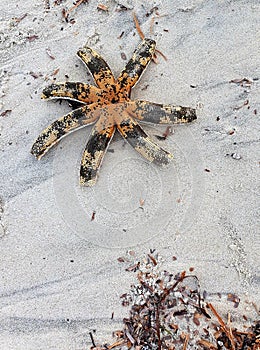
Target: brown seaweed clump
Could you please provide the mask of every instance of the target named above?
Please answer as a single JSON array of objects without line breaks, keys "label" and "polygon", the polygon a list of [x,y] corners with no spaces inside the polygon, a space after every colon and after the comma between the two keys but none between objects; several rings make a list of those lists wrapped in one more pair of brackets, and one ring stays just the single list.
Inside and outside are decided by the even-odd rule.
[{"label": "brown seaweed clump", "polygon": [[116,339],[115,343],[97,346],[92,336],[92,350],[106,350],[110,349],[133,350],[218,350],[260,350],[260,320],[241,331],[232,327],[231,319],[229,314],[227,322],[222,319],[212,304],[205,302],[200,294],[198,278],[194,275],[187,275],[185,271],[174,275],[160,268],[160,258],[154,252],[150,252],[145,258],[129,267],[127,271],[134,271],[137,275],[137,283],[133,285],[130,292],[121,296],[123,306],[130,306],[129,317],[123,320],[124,326],[122,330],[113,332]]}]

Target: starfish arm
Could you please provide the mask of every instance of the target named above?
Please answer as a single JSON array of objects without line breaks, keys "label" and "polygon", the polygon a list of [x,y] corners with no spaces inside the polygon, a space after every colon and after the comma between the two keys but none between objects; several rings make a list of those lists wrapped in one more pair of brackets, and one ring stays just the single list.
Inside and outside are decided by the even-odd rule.
[{"label": "starfish arm", "polygon": [[153,162],[159,165],[167,165],[173,157],[171,154],[152,141],[139,124],[132,119],[129,115],[125,113],[123,118],[118,124],[117,122],[117,127],[120,133],[133,148],[145,158],[150,162]]},{"label": "starfish arm", "polygon": [[124,69],[121,73],[117,80],[117,84],[119,91],[127,91],[128,95],[129,95],[132,87],[136,84],[140,77],[143,72],[151,60],[155,50],[155,45],[156,45],[155,41],[151,39],[145,38],[138,46],[134,52],[132,57],[129,61]]},{"label": "starfish arm", "polygon": [[93,128],[85,149],[83,153],[82,158],[80,172],[80,184],[87,186],[92,186],[96,183],[97,179],[98,172],[102,162],[107,149],[114,134],[116,127],[113,125],[109,125],[103,120],[99,120]]},{"label": "starfish arm", "polygon": [[88,84],[77,82],[66,82],[64,83],[55,83],[48,86],[43,90],[42,97],[43,99],[56,98],[63,98],[67,99],[74,100],[86,103],[91,103],[95,102],[99,99],[99,95],[101,91],[96,87]]},{"label": "starfish arm", "polygon": [[134,117],[144,122],[156,124],[174,124],[191,122],[197,119],[196,113],[195,109],[189,107],[175,106],[171,104],[167,105],[163,104],[152,103],[152,102],[136,100],[137,101],[132,101],[128,103],[127,111]]},{"label": "starfish arm", "polygon": [[102,89],[106,89],[110,86],[108,85],[113,85],[115,84],[115,80],[112,72],[108,65],[104,60],[97,52],[90,48],[86,46],[85,46],[77,52],[78,57],[79,56],[89,69],[97,85]]},{"label": "starfish arm", "polygon": [[97,118],[99,114],[97,107],[97,104],[87,106],[83,106],[60,118],[55,121],[44,130],[42,132],[38,137],[32,146],[31,153],[39,159],[53,146],[63,137],[69,133],[83,126],[94,123]]}]

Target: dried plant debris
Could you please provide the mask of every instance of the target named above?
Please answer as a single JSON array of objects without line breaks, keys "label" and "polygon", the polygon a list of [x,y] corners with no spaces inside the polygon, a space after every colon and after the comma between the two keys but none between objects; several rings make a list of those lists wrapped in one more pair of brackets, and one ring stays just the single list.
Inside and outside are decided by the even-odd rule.
[{"label": "dried plant debris", "polygon": [[174,134],[174,130],[172,126],[167,126],[167,127],[164,133],[162,134],[164,135],[155,135],[157,139],[162,140],[166,140],[168,137],[169,136]]},{"label": "dried plant debris", "polygon": [[30,71],[29,74],[31,76],[35,79],[39,79],[38,78],[43,76],[44,75],[40,72],[36,72]]},{"label": "dried plant debris", "polygon": [[109,7],[103,4],[98,4],[97,7],[97,9],[103,11],[108,12],[109,9],[107,8]]},{"label": "dried plant debris", "polygon": [[[139,261],[132,262],[131,266],[125,269],[136,273],[137,283],[131,287],[130,293],[126,293],[121,296],[122,305],[130,307],[129,316],[123,320],[124,326],[122,330],[118,330],[113,333],[117,340],[112,344],[97,345],[92,336],[92,350],[118,349],[127,350],[189,350],[193,349],[210,350],[260,350],[260,320],[241,332],[232,326],[230,314],[225,322],[211,303],[207,304],[201,295],[198,279],[195,275],[187,275],[185,271],[177,274],[170,273],[162,269],[161,264],[162,259],[152,250],[148,255]],[[229,300],[235,303],[239,303],[239,297],[230,293]],[[119,257],[120,262],[129,262],[129,258]]]},{"label": "dried plant debris", "polygon": [[23,13],[18,17],[14,17],[10,19],[1,19],[0,36],[0,43],[2,44],[1,48],[3,52],[4,51],[17,45],[22,45],[28,42],[32,42],[39,38],[38,37],[33,28],[28,28],[26,24],[27,23],[22,20],[27,17],[27,13]]},{"label": "dried plant debris", "polygon": [[249,104],[249,100],[247,100],[249,99],[245,100],[243,104],[239,106],[233,108],[233,110],[238,110],[244,107],[244,106],[248,106]]},{"label": "dried plant debris", "polygon": [[73,6],[67,10],[64,7],[62,10],[62,15],[66,22],[73,24],[75,23],[75,20],[71,18],[70,20],[69,17],[70,13],[80,6],[81,4],[86,3],[87,5],[88,1],[89,0],[76,0],[73,4]]},{"label": "dried plant debris", "polygon": [[52,54],[50,49],[49,48],[45,48],[47,49],[45,50],[48,56],[53,60],[55,59],[54,55]]},{"label": "dried plant debris", "polygon": [[252,82],[253,84],[253,81],[247,78],[238,78],[240,79],[236,79],[230,80],[230,83],[234,83],[243,87],[246,87],[251,86]]},{"label": "dried plant debris", "polygon": [[132,10],[134,6],[133,5],[133,1],[131,0],[115,0],[115,1],[117,5],[116,9],[119,10],[124,11],[128,10]]},{"label": "dried plant debris", "polygon": [[56,6],[60,5],[63,1],[64,0],[55,0],[54,3],[55,7]]},{"label": "dried plant debris", "polygon": [[44,3],[44,8],[45,10],[49,10],[50,8],[50,1],[49,0],[45,0]]},{"label": "dried plant debris", "polygon": [[31,42],[32,42],[38,39],[40,37],[37,35],[29,35],[31,36],[27,36],[28,41]]},{"label": "dried plant debris", "polygon": [[13,111],[11,109],[7,109],[3,111],[0,115],[1,117],[5,117],[6,116]]},{"label": "dried plant debris", "polygon": [[24,14],[19,17],[15,17],[12,19],[18,23],[20,23],[27,15],[27,13]]},{"label": "dried plant debris", "polygon": [[[137,32],[141,39],[143,40],[145,37],[145,36],[142,30],[136,15],[134,11],[133,13],[133,18]],[[159,50],[157,49],[156,48],[152,58],[153,62],[157,64],[158,62],[156,53],[160,54],[164,59],[165,60],[167,61],[167,57]]]}]

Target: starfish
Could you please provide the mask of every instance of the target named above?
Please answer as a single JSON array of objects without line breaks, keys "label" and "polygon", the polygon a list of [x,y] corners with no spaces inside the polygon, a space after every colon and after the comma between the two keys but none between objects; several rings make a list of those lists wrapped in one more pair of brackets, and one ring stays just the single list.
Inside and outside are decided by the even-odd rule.
[{"label": "starfish", "polygon": [[97,86],[79,82],[54,83],[43,90],[42,98],[46,99],[53,98],[63,98],[82,102],[82,106],[56,120],[43,131],[32,146],[31,153],[39,159],[54,145],[63,137],[69,133],[87,125],[94,124],[82,157],[80,172],[80,185],[92,186],[96,183],[98,172],[107,149],[114,134],[117,129],[125,140],[148,161],[160,165],[167,165],[174,156],[156,144],[146,133],[137,121],[155,124],[173,124],[190,122],[196,119],[195,108],[161,104],[140,100],[130,100],[131,90],[137,82],[151,60],[155,51],[155,41],[144,37],[116,81],[110,68],[101,56],[91,48],[85,46],[76,53],[91,72]]}]

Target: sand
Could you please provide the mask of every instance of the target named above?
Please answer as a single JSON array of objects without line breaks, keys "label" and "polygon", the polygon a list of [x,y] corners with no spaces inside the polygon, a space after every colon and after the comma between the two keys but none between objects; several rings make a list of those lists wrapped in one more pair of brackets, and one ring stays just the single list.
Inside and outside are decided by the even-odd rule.
[{"label": "sand", "polygon": [[[0,141],[1,156],[0,167],[0,240],[1,268],[0,301],[0,348],[4,350],[88,349],[91,344],[88,332],[96,330],[95,338],[101,341],[110,340],[112,330],[119,329],[127,310],[121,307],[119,296],[128,290],[134,277],[117,258],[126,255],[128,250],[133,250],[138,258],[153,248],[165,259],[165,266],[174,273],[193,267],[200,280],[202,290],[207,290],[209,298],[224,316],[229,310],[237,321],[245,314],[249,319],[257,319],[254,303],[260,305],[259,278],[258,190],[259,155],[257,151],[259,136],[257,120],[259,113],[259,39],[256,34],[260,8],[258,1],[199,0],[181,1],[102,1],[109,11],[98,10],[96,1],[90,0],[71,12],[67,24],[62,16],[63,7],[67,10],[73,6],[71,1],[54,2],[34,1],[20,1],[1,2],[0,35],[1,62]],[[117,77],[140,41],[133,20],[133,9],[146,36],[156,40],[158,49],[167,57],[167,61],[158,55],[158,64],[151,63],[132,93],[132,97],[162,103],[173,103],[197,108],[198,120],[190,125],[173,126],[173,133],[165,140],[156,140],[156,136],[164,133],[165,127],[145,126],[145,130],[162,146],[174,154],[174,161],[165,170],[147,163],[119,135],[115,136],[105,157],[96,186],[92,188],[80,188],[78,175],[81,155],[91,128],[84,128],[66,137],[38,162],[29,152],[36,137],[49,123],[72,109],[67,102],[42,101],[40,97],[42,89],[53,81],[82,81],[93,83],[92,78],[76,55],[77,50],[86,43],[101,53]],[[238,294],[242,302],[237,309],[225,300],[228,293]]]}]

